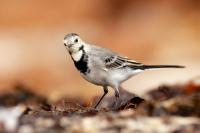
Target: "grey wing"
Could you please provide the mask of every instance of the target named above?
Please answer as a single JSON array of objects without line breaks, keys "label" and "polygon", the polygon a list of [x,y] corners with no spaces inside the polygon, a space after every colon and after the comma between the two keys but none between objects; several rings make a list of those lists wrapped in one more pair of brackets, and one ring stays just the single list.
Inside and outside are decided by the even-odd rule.
[{"label": "grey wing", "polygon": [[117,69],[122,68],[128,66],[132,67],[132,68],[136,67],[135,68],[139,66],[142,66],[143,64],[137,62],[126,57],[121,56],[118,54],[108,49],[99,47],[97,46],[93,46],[93,53],[92,51],[93,55],[91,56],[95,57],[96,63],[98,59],[98,62],[102,69],[107,71],[108,70],[113,69]]}]

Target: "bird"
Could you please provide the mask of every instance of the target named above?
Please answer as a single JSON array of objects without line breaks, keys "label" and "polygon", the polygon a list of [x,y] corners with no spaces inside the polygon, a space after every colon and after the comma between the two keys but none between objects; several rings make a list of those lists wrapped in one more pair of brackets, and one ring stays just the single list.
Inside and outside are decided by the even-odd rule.
[{"label": "bird", "polygon": [[116,101],[118,100],[120,96],[119,89],[122,88],[121,85],[123,82],[136,75],[146,70],[161,68],[184,68],[184,66],[178,65],[146,65],[135,61],[125,56],[123,56],[107,48],[105,48],[92,44],[90,44],[84,41],[78,34],[74,33],[69,33],[64,36],[64,40],[63,40],[65,48],[67,49],[73,61],[75,66],[80,73],[80,74],[84,79],[93,84],[104,87],[103,88],[104,92],[94,107],[95,109],[99,105],[108,92],[108,87],[109,87],[113,88],[115,93]]}]

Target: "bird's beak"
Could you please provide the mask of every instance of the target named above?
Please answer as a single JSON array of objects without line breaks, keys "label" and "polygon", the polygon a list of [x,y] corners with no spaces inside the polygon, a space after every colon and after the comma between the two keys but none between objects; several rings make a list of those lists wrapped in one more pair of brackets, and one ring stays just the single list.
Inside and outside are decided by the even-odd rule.
[{"label": "bird's beak", "polygon": [[64,45],[68,50],[69,48],[67,44],[66,40],[63,40]]},{"label": "bird's beak", "polygon": [[68,49],[70,48],[68,46],[65,42],[64,44],[65,48]]}]

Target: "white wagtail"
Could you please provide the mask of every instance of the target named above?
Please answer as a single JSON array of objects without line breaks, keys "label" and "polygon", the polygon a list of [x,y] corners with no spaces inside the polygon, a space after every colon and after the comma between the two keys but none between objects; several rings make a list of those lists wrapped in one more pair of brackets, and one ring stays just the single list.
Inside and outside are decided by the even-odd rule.
[{"label": "white wagtail", "polygon": [[108,92],[108,86],[112,87],[114,90],[116,99],[118,99],[120,95],[119,96],[119,91],[121,83],[125,81],[135,75],[145,70],[159,68],[182,68],[185,66],[173,65],[145,65],[141,63],[139,63],[126,57],[121,56],[115,52],[111,51],[111,50],[94,45],[89,44],[83,41],[78,34],[72,33],[65,35],[64,40],[64,44],[68,51],[71,56],[76,68],[80,71],[82,77],[88,81],[96,85],[102,86],[104,90],[104,93],[100,99],[97,103],[95,107],[96,108],[104,97]]}]

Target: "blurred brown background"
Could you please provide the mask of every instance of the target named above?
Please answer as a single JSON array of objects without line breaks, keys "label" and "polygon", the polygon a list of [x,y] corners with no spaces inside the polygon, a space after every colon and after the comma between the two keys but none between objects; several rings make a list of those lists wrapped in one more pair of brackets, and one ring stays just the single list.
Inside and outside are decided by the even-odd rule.
[{"label": "blurred brown background", "polygon": [[89,83],[80,77],[79,73],[75,68],[71,59],[64,47],[62,41],[65,34],[72,32],[78,33],[85,41],[103,46],[112,49],[137,61],[149,64],[178,64],[188,66],[183,70],[169,70],[165,69],[145,72],[131,79],[123,84],[124,88],[141,96],[145,90],[164,83],[182,83],[195,77],[200,75],[200,16],[200,0],[194,0],[125,0],[75,0],[71,1],[65,0],[59,0],[55,1],[51,0],[0,0],[0,89],[2,93],[11,89],[19,83],[31,88],[35,92],[49,96],[52,100],[56,99],[60,96],[70,95],[83,96],[88,98],[97,94],[103,93],[100,88]]}]

